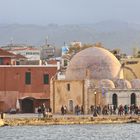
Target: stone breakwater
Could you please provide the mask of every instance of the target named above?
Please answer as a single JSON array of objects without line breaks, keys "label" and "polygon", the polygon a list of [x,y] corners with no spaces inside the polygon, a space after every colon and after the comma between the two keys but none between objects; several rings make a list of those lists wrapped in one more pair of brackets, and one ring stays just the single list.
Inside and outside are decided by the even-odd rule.
[{"label": "stone breakwater", "polygon": [[4,119],[4,124],[2,125],[11,126],[16,126],[31,125],[35,125],[33,126],[40,125],[64,125],[81,124],[110,124],[127,123],[139,123],[140,121],[140,117],[138,116],[119,116],[111,117],[113,116],[97,117],[86,117],[82,116],[76,117],[78,116],[74,117],[67,117],[63,116],[58,118],[39,118],[41,119],[35,118],[14,118]]}]

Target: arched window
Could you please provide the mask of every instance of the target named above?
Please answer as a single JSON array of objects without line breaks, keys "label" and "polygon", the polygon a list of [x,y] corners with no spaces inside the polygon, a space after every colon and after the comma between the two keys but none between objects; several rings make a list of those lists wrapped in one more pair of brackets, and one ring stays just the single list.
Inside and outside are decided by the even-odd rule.
[{"label": "arched window", "polygon": [[116,93],[114,93],[112,97],[112,103],[116,108],[118,105],[118,98]]},{"label": "arched window", "polygon": [[131,105],[136,105],[136,97],[135,93],[132,93],[131,96]]}]

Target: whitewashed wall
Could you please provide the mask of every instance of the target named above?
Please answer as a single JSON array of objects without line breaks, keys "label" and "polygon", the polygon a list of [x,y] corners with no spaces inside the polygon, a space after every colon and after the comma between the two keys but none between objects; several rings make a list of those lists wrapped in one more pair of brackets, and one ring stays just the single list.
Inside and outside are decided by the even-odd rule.
[{"label": "whitewashed wall", "polygon": [[112,98],[114,93],[116,93],[118,97],[118,105],[122,105],[120,104],[125,105],[127,105],[125,104],[130,105],[131,105],[131,94],[134,93],[135,93],[136,97],[136,103],[139,107],[140,105],[140,89],[138,90],[125,90],[120,89],[116,90],[109,90],[107,93],[106,91],[105,98],[107,104],[112,104]]}]

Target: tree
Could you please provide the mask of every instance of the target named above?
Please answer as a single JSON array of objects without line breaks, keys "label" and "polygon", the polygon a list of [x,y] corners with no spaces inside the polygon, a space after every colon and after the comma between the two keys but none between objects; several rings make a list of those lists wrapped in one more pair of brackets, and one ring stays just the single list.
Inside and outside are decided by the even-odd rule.
[{"label": "tree", "polygon": [[84,44],[81,46],[78,44],[71,45],[69,49],[68,54],[75,54],[81,51],[82,50],[83,50],[90,47],[102,47],[102,45],[99,41],[99,43],[91,44]]}]

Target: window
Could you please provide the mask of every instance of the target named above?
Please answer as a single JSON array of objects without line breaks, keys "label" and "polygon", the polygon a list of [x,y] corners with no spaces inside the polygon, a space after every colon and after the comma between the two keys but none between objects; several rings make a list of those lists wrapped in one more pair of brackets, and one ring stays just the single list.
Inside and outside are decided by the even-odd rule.
[{"label": "window", "polygon": [[67,60],[64,60],[64,66],[67,66],[68,64]]},{"label": "window", "polygon": [[3,58],[0,58],[0,65],[4,64],[3,63]]},{"label": "window", "polygon": [[44,78],[44,84],[49,84],[49,74],[44,74],[43,80]]},{"label": "window", "polygon": [[30,83],[31,85],[31,72],[26,72],[25,75],[25,84],[29,85]]},{"label": "window", "polygon": [[136,97],[135,93],[132,93],[131,96],[131,105],[136,105]]},{"label": "window", "polygon": [[137,61],[128,61],[126,62],[127,66],[129,64],[137,64],[139,62]]},{"label": "window", "polygon": [[112,97],[112,104],[116,107],[118,107],[118,98],[117,94],[114,93]]},{"label": "window", "polygon": [[16,61],[16,65],[20,65],[20,62],[18,61]]},{"label": "window", "polygon": [[32,55],[32,52],[26,52],[26,55]]},{"label": "window", "polygon": [[70,91],[70,84],[67,84],[67,90]]},{"label": "window", "polygon": [[39,52],[33,52],[33,55],[39,55]]}]

